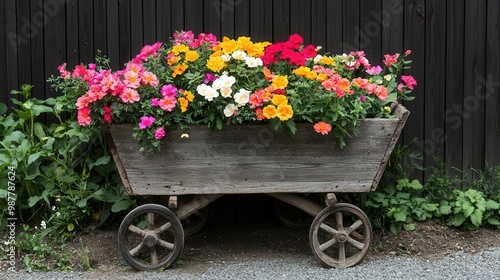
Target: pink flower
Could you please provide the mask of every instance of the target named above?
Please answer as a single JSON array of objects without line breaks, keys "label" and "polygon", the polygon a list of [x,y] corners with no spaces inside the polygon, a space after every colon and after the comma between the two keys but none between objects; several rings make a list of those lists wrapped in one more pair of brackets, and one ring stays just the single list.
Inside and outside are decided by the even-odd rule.
[{"label": "pink flower", "polygon": [[164,128],[162,127],[156,130],[155,131],[155,138],[158,140],[162,139],[165,135],[166,134]]},{"label": "pink flower", "polygon": [[62,64],[57,68],[59,71],[61,75],[61,77],[65,79],[71,76],[71,73],[70,72],[66,70],[66,65],[68,64],[64,63]]},{"label": "pink flower", "polygon": [[382,101],[384,101],[386,100],[388,96],[388,92],[386,87],[381,85],[380,85],[378,86],[377,86],[374,92],[377,97]]},{"label": "pink flower", "polygon": [[150,72],[147,71],[143,73],[142,80],[142,84],[149,84],[154,87],[157,87],[159,84],[159,80],[158,80],[156,75]]},{"label": "pink flower", "polygon": [[78,117],[77,115],[78,122],[81,126],[85,126],[90,124],[92,121],[91,117],[90,116],[91,111],[90,108],[86,107],[84,107],[78,110]]},{"label": "pink flower", "polygon": [[410,90],[413,90],[415,85],[417,85],[417,81],[410,75],[406,75],[408,76],[403,75],[402,77],[401,75],[401,80],[405,83]]},{"label": "pink flower", "polygon": [[151,106],[155,107],[158,106],[159,106],[159,99],[157,98],[152,98],[151,101]]},{"label": "pink flower", "polygon": [[140,100],[140,97],[138,93],[135,89],[130,88],[126,88],[120,95],[121,100],[125,103],[132,103],[136,102]]},{"label": "pink flower", "polygon": [[365,96],[360,96],[360,100],[361,102],[365,102],[366,98]]},{"label": "pink flower", "polygon": [[166,97],[167,96],[171,96],[176,97],[177,95],[177,88],[171,84],[167,85],[164,85],[161,89],[161,94]]},{"label": "pink flower", "polygon": [[141,119],[141,123],[139,123],[140,130],[141,129],[146,129],[146,128],[151,126],[155,120],[155,118],[151,116],[144,116],[139,119]]},{"label": "pink flower", "polygon": [[398,59],[400,54],[398,53],[397,53],[393,55],[392,56],[388,54],[384,55],[385,60],[383,61],[385,65],[389,67],[390,66],[396,63],[397,63],[397,59]]},{"label": "pink flower", "polygon": [[331,125],[327,123],[322,121],[323,122],[319,122],[314,125],[314,128],[317,133],[322,133],[320,134],[324,135],[328,134],[331,130],[332,129]]},{"label": "pink flower", "polygon": [[204,83],[207,84],[210,82],[211,82],[215,81],[218,77],[217,76],[207,72],[205,76]]},{"label": "pink flower", "polygon": [[371,68],[366,70],[366,73],[370,75],[377,75],[381,73],[383,69],[378,65],[372,67]]},{"label": "pink flower", "polygon": [[104,120],[109,123],[113,122],[112,121],[112,116],[111,111],[112,113],[112,108],[108,106],[103,106],[103,108],[105,112],[103,116]]},{"label": "pink flower", "polygon": [[128,87],[133,88],[137,88],[140,86],[140,82],[141,80],[138,73],[131,70],[130,70],[126,72],[124,76],[124,82]]},{"label": "pink flower", "polygon": [[171,112],[175,108],[176,100],[175,96],[169,95],[168,95],[163,98],[164,99],[159,100],[159,105],[163,110]]},{"label": "pink flower", "polygon": [[82,77],[86,75],[87,71],[87,70],[84,66],[80,65],[77,65],[74,70],[72,76],[72,78],[78,77]]}]

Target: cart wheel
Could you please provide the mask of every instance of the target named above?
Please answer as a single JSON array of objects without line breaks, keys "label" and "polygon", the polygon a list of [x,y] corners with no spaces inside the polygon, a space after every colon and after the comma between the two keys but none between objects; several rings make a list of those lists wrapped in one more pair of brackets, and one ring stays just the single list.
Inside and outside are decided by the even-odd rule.
[{"label": "cart wheel", "polygon": [[182,226],[176,215],[169,208],[156,204],[145,204],[134,209],[125,217],[120,226],[118,234],[119,238],[119,245],[121,253],[124,258],[130,266],[137,270],[156,270],[167,266],[173,263],[182,251],[184,243],[184,235]]},{"label": "cart wheel", "polygon": [[372,231],[370,221],[363,211],[357,207],[353,205],[345,203],[338,203],[322,210],[315,218],[310,228],[309,239],[313,252],[323,265],[330,267],[343,268],[353,266],[361,262],[368,252],[371,245],[372,235]]},{"label": "cart wheel", "polygon": [[187,236],[191,236],[197,233],[204,227],[207,222],[209,216],[210,208],[209,206],[206,206],[188,217],[181,221],[184,230],[184,234],[187,238]]}]

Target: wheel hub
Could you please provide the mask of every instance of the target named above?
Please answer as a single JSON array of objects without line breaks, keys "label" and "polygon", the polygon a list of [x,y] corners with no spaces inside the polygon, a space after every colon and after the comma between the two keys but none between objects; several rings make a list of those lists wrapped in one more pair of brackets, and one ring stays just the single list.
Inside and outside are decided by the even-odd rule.
[{"label": "wheel hub", "polygon": [[149,233],[144,237],[143,241],[144,245],[150,248],[154,247],[156,244],[158,240],[158,238],[156,234],[154,233]]},{"label": "wheel hub", "polygon": [[347,234],[345,233],[341,233],[337,234],[336,238],[337,242],[342,243],[343,243],[347,242],[348,238]]}]

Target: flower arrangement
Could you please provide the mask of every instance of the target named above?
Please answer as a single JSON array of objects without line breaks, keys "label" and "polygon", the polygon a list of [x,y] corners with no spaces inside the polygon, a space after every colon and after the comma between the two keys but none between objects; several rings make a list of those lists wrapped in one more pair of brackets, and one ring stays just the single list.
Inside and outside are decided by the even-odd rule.
[{"label": "flower arrangement", "polygon": [[315,131],[324,135],[333,133],[341,147],[345,145],[344,138],[356,133],[360,120],[367,117],[391,117],[388,104],[399,99],[408,100],[414,98],[407,95],[417,83],[412,76],[398,75],[411,61],[406,60],[410,50],[402,54],[386,55],[382,65],[371,65],[362,50],[340,55],[319,54],[320,47],[310,45],[304,46],[302,37],[297,34],[292,34],[285,43],[253,42],[247,37],[232,39],[225,37],[220,41],[212,34],[199,34],[196,38],[191,31],[175,33],[169,44],[156,43],[146,47],[120,71],[113,71],[107,66],[106,59],[98,58],[99,64],[77,65],[72,72],[66,70],[66,63],[59,67],[60,77],[52,80],[56,89],[77,92],[76,106],[78,122],[81,126],[99,125],[103,122],[137,122],[134,136],[151,148],[159,148],[163,137],[168,134],[168,130],[178,128],[188,131],[190,125],[206,124],[212,130],[222,129],[224,124],[239,124],[253,122],[269,122],[275,129],[286,128],[293,134],[296,130],[295,122],[309,122]]}]

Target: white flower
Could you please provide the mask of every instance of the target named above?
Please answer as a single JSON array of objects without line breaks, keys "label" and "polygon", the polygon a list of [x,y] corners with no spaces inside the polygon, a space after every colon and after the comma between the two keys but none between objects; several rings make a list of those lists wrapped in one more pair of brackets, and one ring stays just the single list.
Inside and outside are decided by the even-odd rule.
[{"label": "white flower", "polygon": [[189,138],[189,134],[185,133],[181,135],[181,138]]},{"label": "white flower", "polygon": [[205,99],[209,101],[213,101],[213,99],[219,96],[219,92],[213,88],[212,87],[208,87],[206,91],[206,94],[204,95]]},{"label": "white flower", "polygon": [[52,211],[56,211],[56,206],[52,206]]},{"label": "white flower", "polygon": [[200,84],[199,86],[198,84],[196,91],[197,89],[198,94],[203,95],[201,96],[206,96],[208,91],[210,91],[208,90],[212,88],[211,87],[205,84]]},{"label": "white flower", "polygon": [[220,89],[220,94],[225,98],[230,97],[232,92],[232,89],[229,87],[224,87]]},{"label": "white flower", "polygon": [[224,110],[224,114],[226,117],[230,117],[236,114],[238,110],[238,109],[237,105],[233,104],[227,104]]},{"label": "white flower", "polygon": [[239,50],[232,52],[232,58],[236,59],[237,60],[242,60],[246,58],[247,56],[247,54],[243,51]]},{"label": "white flower", "polygon": [[44,221],[42,221],[40,225],[41,227],[41,229],[45,230],[46,228],[46,222]]},{"label": "white flower", "polygon": [[224,62],[228,62],[231,58],[231,56],[227,54],[223,54],[222,56],[221,54],[221,58],[222,58]]},{"label": "white flower", "polygon": [[391,74],[388,74],[384,76],[384,79],[388,81],[391,81],[392,77]]},{"label": "white flower", "polygon": [[243,106],[247,104],[249,100],[249,97],[251,92],[242,88],[234,95],[234,99],[238,105],[239,106]]},{"label": "white flower", "polygon": [[220,88],[225,88],[229,87],[230,88],[236,81],[235,77],[233,76],[229,76],[225,74],[224,74],[219,77],[213,82],[212,87],[217,90],[222,89]]},{"label": "white flower", "polygon": [[60,212],[56,212],[56,217],[58,217],[62,214]]},{"label": "white flower", "polygon": [[252,68],[260,66],[264,65],[263,64],[262,60],[260,58],[250,57],[246,57],[245,60],[247,67]]},{"label": "white flower", "polygon": [[320,61],[323,57],[322,55],[317,54],[314,59],[315,60],[313,60],[315,64],[319,63]]},{"label": "white flower", "polygon": [[57,202],[60,202],[62,200],[58,197],[57,196],[55,201]]}]

